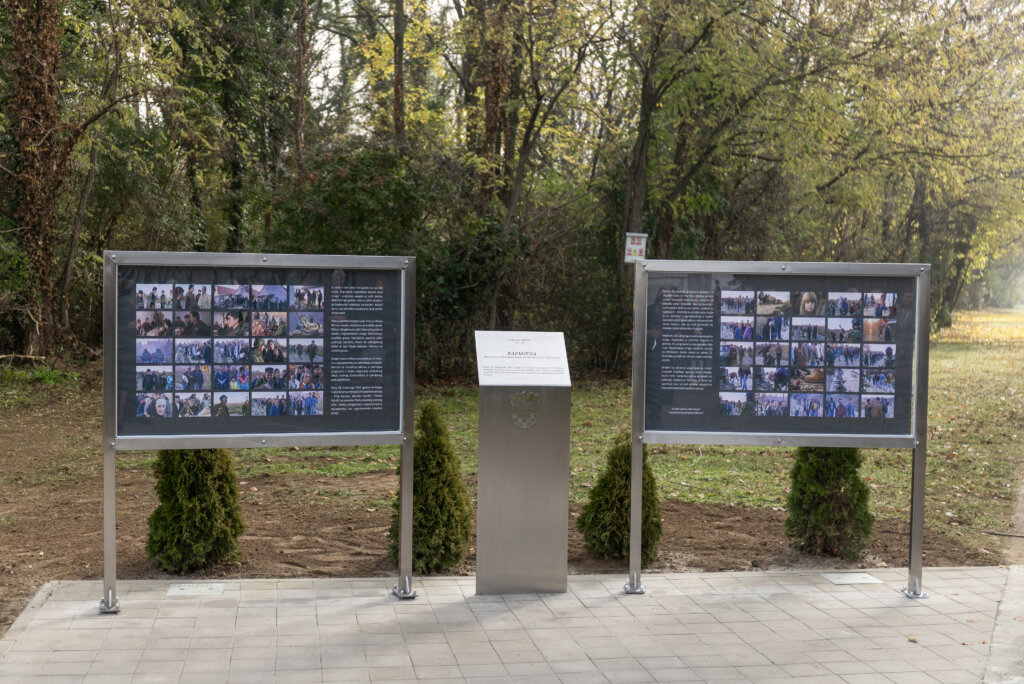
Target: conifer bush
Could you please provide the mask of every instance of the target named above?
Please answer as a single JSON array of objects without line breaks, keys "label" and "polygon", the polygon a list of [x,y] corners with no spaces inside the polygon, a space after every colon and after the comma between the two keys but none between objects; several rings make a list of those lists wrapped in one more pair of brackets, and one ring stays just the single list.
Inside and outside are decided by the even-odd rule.
[{"label": "conifer bush", "polygon": [[238,486],[231,457],[225,449],[202,449],[198,450],[161,450],[154,468],[159,504],[149,518],[149,535],[146,546],[147,553],[165,570],[175,573],[190,573],[237,557],[239,537],[244,530]]},{"label": "conifer bush", "polygon": [[[413,473],[414,487],[413,498],[412,565],[414,572],[422,574],[438,572],[455,565],[463,559],[471,536],[472,512],[470,500],[461,472],[461,467],[450,439],[440,408],[436,402],[427,402],[421,405],[416,427]],[[394,501],[390,534],[389,555],[393,561],[398,562],[400,534],[399,528],[400,492]]]},{"label": "conifer bush", "polygon": [[791,474],[791,489],[787,499],[788,517],[785,523],[785,531],[801,550],[812,554],[836,556],[855,560],[868,543],[873,529],[873,517],[869,510],[869,488],[858,472],[864,458],[858,449],[842,447],[801,447],[796,452]]},{"label": "conifer bush", "polygon": [[[577,527],[583,536],[585,550],[590,554],[606,558],[628,558],[630,534],[630,490],[632,451],[630,431],[625,430],[617,434],[609,451],[605,468],[590,492],[589,497],[577,521]],[[659,495],[655,478],[649,465],[646,444],[643,451],[642,488],[641,563],[646,564],[656,557],[662,529]]]}]

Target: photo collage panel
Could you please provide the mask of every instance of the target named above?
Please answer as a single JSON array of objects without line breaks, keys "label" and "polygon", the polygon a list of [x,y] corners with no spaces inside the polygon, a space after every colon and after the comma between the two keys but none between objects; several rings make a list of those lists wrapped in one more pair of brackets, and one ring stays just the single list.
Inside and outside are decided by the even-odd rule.
[{"label": "photo collage panel", "polygon": [[718,385],[721,416],[785,416],[807,418],[894,418],[895,366],[897,343],[897,294],[892,292],[805,292],[767,290],[722,290],[720,302]]},{"label": "photo collage panel", "polygon": [[192,283],[141,283],[136,286],[135,336],[136,418],[201,418],[224,419],[243,416],[320,416],[324,414],[324,287],[311,285]]}]

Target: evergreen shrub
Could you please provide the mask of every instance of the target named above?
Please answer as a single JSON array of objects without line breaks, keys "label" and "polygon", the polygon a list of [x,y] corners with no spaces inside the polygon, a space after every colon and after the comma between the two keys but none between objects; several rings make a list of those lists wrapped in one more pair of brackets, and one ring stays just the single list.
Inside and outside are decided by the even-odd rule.
[{"label": "evergreen shrub", "polygon": [[[455,565],[463,559],[471,537],[472,513],[470,499],[462,477],[461,468],[437,402],[427,402],[421,405],[416,427],[413,473],[414,486],[413,499],[413,551],[412,566],[414,571],[421,574],[438,572]],[[398,562],[400,536],[399,517],[401,491],[394,501],[390,533],[389,555],[393,561]]]},{"label": "evergreen shrub", "polygon": [[785,523],[785,534],[794,539],[801,550],[812,554],[836,556],[855,560],[868,543],[873,529],[873,517],[869,510],[869,488],[858,472],[864,458],[858,449],[842,447],[801,447],[796,452],[791,474],[791,489],[787,499],[788,517]]},{"label": "evergreen shrub", "polygon": [[187,573],[211,567],[215,564],[235,558],[238,552],[238,539],[244,530],[238,486],[231,457],[225,449],[203,449],[199,450],[161,450],[154,468],[159,504],[149,518],[149,535],[146,546],[147,553],[165,570],[176,573]]},{"label": "evergreen shrub", "polygon": [[[599,477],[577,521],[577,527],[583,536],[585,551],[599,557],[627,559],[629,555],[630,525],[630,488],[632,452],[630,431],[624,430],[617,434],[609,451],[605,468]],[[656,557],[662,529],[659,495],[655,478],[649,465],[646,444],[643,449],[642,490],[641,563],[646,564]]]}]

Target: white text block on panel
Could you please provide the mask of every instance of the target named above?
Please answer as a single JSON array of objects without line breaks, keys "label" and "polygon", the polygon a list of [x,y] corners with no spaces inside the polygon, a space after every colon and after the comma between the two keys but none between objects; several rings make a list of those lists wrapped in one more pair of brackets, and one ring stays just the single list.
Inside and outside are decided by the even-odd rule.
[{"label": "white text block on panel", "polygon": [[552,332],[475,331],[479,385],[484,386],[571,386],[569,369],[563,333]]}]

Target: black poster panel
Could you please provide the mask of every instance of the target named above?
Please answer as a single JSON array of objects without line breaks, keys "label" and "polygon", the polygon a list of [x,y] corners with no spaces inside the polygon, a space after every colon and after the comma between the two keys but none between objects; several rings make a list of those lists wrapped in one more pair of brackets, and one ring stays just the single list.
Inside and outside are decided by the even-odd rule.
[{"label": "black poster panel", "polygon": [[912,434],[917,279],[903,276],[847,276],[650,272],[647,281],[647,308],[644,428],[651,431],[765,434],[904,435]]},{"label": "black poster panel", "polygon": [[116,397],[117,434],[128,436],[397,432],[401,430],[402,275],[400,269],[288,268],[122,265],[117,268]]}]

